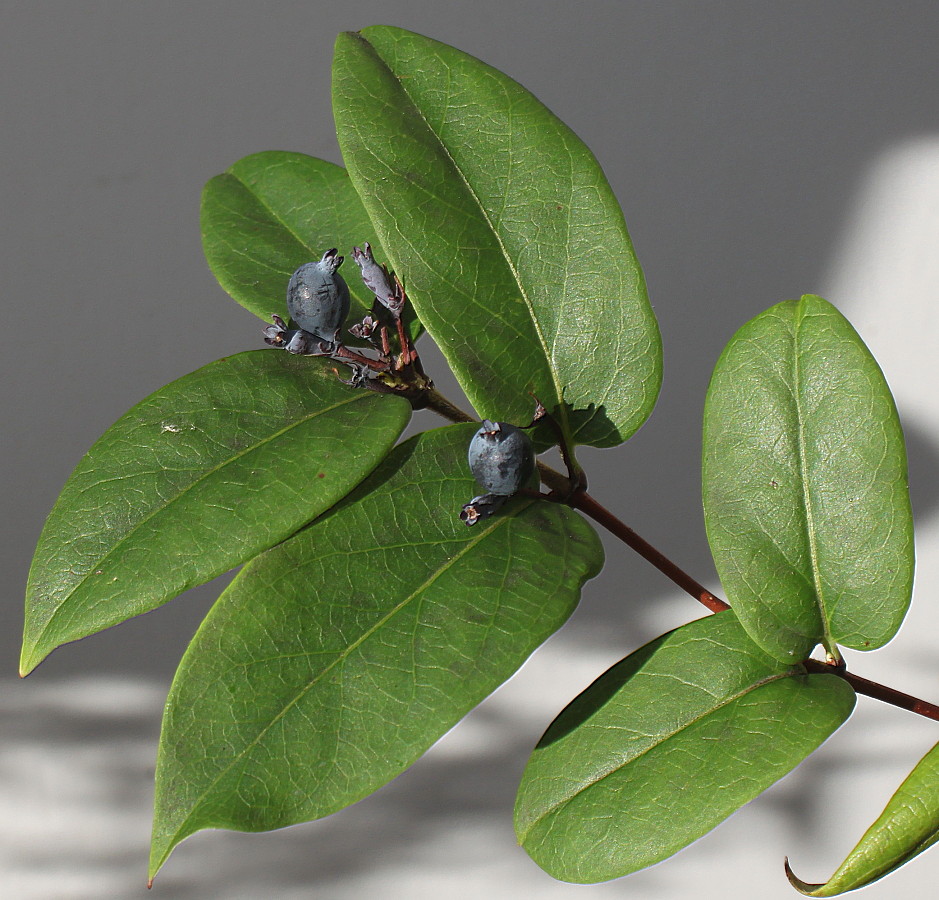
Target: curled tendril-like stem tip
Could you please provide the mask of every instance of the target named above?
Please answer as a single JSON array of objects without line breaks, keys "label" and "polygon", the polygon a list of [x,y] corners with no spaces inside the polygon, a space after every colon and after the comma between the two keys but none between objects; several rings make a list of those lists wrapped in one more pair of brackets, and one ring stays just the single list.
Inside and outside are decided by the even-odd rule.
[{"label": "curled tendril-like stem tip", "polygon": [[823,884],[810,884],[803,881],[796,876],[790,867],[788,857],[786,857],[784,864],[786,875],[790,883],[796,890],[805,895],[810,896],[818,889],[824,886]]}]

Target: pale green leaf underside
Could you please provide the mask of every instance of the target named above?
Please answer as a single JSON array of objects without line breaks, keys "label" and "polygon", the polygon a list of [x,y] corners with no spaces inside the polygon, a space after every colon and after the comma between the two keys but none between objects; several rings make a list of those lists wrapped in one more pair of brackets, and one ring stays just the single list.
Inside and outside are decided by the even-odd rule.
[{"label": "pale green leaf underside", "polygon": [[657,863],[697,839],[797,765],[845,721],[854,706],[854,693],[844,680],[831,675],[805,675],[801,667],[787,667],[759,650],[729,611],[688,624],[643,647],[604,674],[565,709],[540,741],[525,770],[516,804],[516,829],[520,843],[541,867],[560,880],[587,884],[612,879]]},{"label": "pale green leaf underside", "polygon": [[704,408],[703,495],[708,538],[727,597],[750,636],[770,654],[784,660],[804,659],[820,641],[830,648],[837,642],[860,650],[880,647],[895,634],[907,610],[912,589],[913,541],[904,441],[893,399],[879,367],[853,328],[833,306],[817,296],[809,295],[774,306],[742,327],[726,347],[715,369]]},{"label": "pale green leaf underside", "polygon": [[257,350],[219,360],[162,388],[126,413],[92,447],[69,478],[42,532],[29,575],[21,672],[26,674],[57,646],[98,631],[160,605],[190,587],[210,580],[285,538],[347,494],[388,453],[410,417],[410,405],[404,399],[354,390],[341,384],[327,364],[274,350]]},{"label": "pale green leaf underside", "polygon": [[476,59],[449,46],[397,28],[378,26],[338,37],[333,72],[333,103],[341,149],[352,179],[424,325],[439,344],[471,402],[482,416],[518,423],[530,421],[533,392],[577,442],[610,447],[628,438],[649,415],[660,387],[661,343],[641,273],[617,202],[596,160],[579,139],[520,84]]},{"label": "pale green leaf underside", "polygon": [[384,262],[384,256],[370,220],[344,169],[331,163],[295,152],[267,151],[247,156],[207,183],[202,194],[201,225],[204,251],[209,265],[222,287],[241,305],[270,324],[272,312],[287,319],[285,295],[290,275],[302,264],[319,259],[326,250],[335,246],[346,259],[340,271],[350,288],[352,301],[348,323],[359,322],[372,306],[373,296],[364,286],[351,256],[352,247],[370,242],[377,261]]},{"label": "pale green leaf underside", "polygon": [[810,897],[830,897],[865,886],[881,878],[921,853],[939,840],[939,743],[927,753],[893,795],[882,813],[867,831],[836,872],[825,884],[807,884],[796,878],[787,865],[787,873],[793,886]]},{"label": "pale green leaf underside", "polygon": [[466,470],[466,449],[475,425],[427,431],[397,448],[360,488],[320,520],[246,566],[210,612],[182,661],[168,699],[159,754],[151,872],[158,870],[178,841],[199,830],[218,827],[250,831],[271,829],[324,816],[364,797],[399,773],[521,665],[530,653],[568,618],[576,603],[582,583],[602,566],[602,550],[595,533],[576,513],[561,505],[526,498],[514,500],[494,517],[468,529],[458,518],[460,509],[478,490]]}]

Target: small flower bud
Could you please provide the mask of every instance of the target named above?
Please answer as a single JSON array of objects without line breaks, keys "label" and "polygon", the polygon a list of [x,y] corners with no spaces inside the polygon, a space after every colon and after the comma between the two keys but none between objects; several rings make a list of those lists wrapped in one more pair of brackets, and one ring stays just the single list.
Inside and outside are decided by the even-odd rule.
[{"label": "small flower bud", "polygon": [[387,305],[388,301],[394,296],[394,291],[384,267],[378,264],[374,259],[369,242],[365,242],[362,248],[354,247],[352,255],[354,260],[361,270],[362,279],[365,285],[383,305]]},{"label": "small flower bud", "polygon": [[349,328],[349,333],[358,338],[365,339],[369,339],[373,336],[379,324],[372,316],[368,315],[359,323]]},{"label": "small flower bud", "polygon": [[508,500],[508,496],[489,493],[474,498],[461,509],[460,518],[467,526],[473,526],[481,519],[490,517]]}]

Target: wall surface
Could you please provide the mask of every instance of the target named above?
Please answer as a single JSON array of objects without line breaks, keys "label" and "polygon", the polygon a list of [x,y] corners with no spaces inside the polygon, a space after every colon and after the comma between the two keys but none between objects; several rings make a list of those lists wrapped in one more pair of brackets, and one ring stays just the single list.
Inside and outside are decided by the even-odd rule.
[{"label": "wall surface", "polygon": [[[197,222],[202,183],[244,155],[266,149],[294,149],[340,162],[328,105],[330,57],[335,33],[377,23],[401,25],[458,46],[513,75],[574,128],[597,155],[624,207],[663,333],[667,373],[657,411],[636,437],[620,449],[582,454],[595,494],[696,577],[717,590],[699,511],[700,414],[709,372],[738,325],[778,300],[817,291],[836,303],[867,339],[896,393],[908,437],[920,559],[913,609],[901,635],[883,651],[848,658],[858,672],[936,701],[939,571],[939,403],[935,394],[939,282],[939,96],[935,88],[939,6],[930,2],[597,2],[421,2],[417,0],[183,4],[7,1],[0,8],[0,214],[2,218],[3,514],[0,680],[0,883],[3,895],[27,900],[143,897],[153,762],[162,702],[176,663],[224,578],[126,624],[55,652],[25,683],[15,678],[27,566],[45,516],[73,466],[106,426],[152,390],[225,354],[260,346],[259,323],[218,288],[202,258]],[[178,898],[547,897],[794,897],[781,871],[785,854],[808,881],[826,878],[937,735],[936,725],[862,698],[851,723],[794,773],[677,858],[625,880],[588,889],[552,882],[515,845],[510,821],[514,790],[529,749],[558,708],[614,661],[662,631],[701,615],[698,608],[641,560],[607,540],[608,568],[590,585],[571,624],[412,769],[374,796],[326,820],[271,834],[202,833],[178,849],[156,883],[156,895]],[[939,872],[935,849],[864,897],[926,897]]]}]

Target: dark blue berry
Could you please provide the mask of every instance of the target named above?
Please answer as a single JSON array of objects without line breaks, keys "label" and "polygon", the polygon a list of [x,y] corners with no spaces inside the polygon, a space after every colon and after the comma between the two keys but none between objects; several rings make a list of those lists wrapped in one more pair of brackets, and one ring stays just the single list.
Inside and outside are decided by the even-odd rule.
[{"label": "dark blue berry", "polygon": [[313,336],[327,342],[338,343],[341,329],[349,312],[350,300],[348,287],[337,270],[343,261],[334,248],[326,251],[320,261],[307,263],[299,267],[290,278],[287,290],[287,308],[291,317],[299,328]]},{"label": "dark blue berry", "polygon": [[478,483],[490,494],[509,496],[513,494],[529,479],[534,467],[534,456],[530,439],[526,433],[513,425],[483,420],[482,426],[472,438],[468,453],[469,466]]}]

